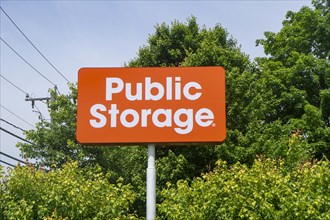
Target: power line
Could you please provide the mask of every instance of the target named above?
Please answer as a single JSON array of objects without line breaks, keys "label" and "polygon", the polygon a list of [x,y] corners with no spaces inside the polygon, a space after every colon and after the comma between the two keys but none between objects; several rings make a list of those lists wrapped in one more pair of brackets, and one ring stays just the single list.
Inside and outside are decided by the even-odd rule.
[{"label": "power line", "polygon": [[[39,114],[39,119],[43,119],[41,118],[45,119],[45,118],[36,104],[36,101],[47,101],[47,103],[52,99],[49,97],[38,98],[26,97],[25,101],[31,101],[32,107],[32,111]],[[35,106],[37,110],[34,110],[34,108]]]},{"label": "power line", "polygon": [[7,47],[8,47],[18,56],[27,64],[41,76],[53,85],[56,86],[56,84],[55,84],[51,81],[44,75],[39,71],[31,64],[26,60],[14,49],[2,38],[0,36],[0,40],[5,43]]},{"label": "power line", "polygon": [[[29,97],[29,94],[27,93],[19,87],[3,76],[1,74],[0,76],[13,86],[23,93],[26,94],[26,99],[30,98]],[[32,107],[36,106],[34,107],[36,107],[38,111],[34,111],[40,114],[42,118],[45,118],[39,109],[36,105],[36,103],[35,105],[34,102]],[[2,119],[0,119],[1,120],[7,122],[9,125],[10,123]],[[19,129],[24,131],[26,131],[20,128]],[[17,128],[19,127],[14,126]]]},{"label": "power line", "polygon": [[61,78],[64,78],[67,82],[71,82],[54,66],[44,55],[43,55],[39,49],[37,49],[37,48],[31,41],[23,32],[10,17],[4,10],[1,6],[0,8],[7,17],[20,32],[26,39],[35,49],[48,63],[49,64],[50,64],[55,71],[63,77]]},{"label": "power line", "polygon": [[54,65],[49,61],[31,41],[23,32],[10,17],[4,10],[1,6],[0,8],[1,10],[6,16],[20,32],[26,39],[35,49],[48,63],[49,64],[53,67],[52,68],[68,82],[70,82]]},{"label": "power line", "polygon": [[16,137],[16,138],[26,142],[30,144],[35,145],[35,144],[17,135],[1,127],[0,126],[0,130],[1,130],[11,135],[11,136]]},{"label": "power line", "polygon": [[34,126],[25,120],[18,116],[18,115],[11,111],[7,108],[0,104],[0,106],[6,110],[10,113],[15,116],[29,125],[34,128],[36,128]]},{"label": "power line", "polygon": [[39,113],[41,118],[38,119],[45,119],[44,115],[42,113],[36,104],[35,102],[34,105],[36,107],[37,111],[35,112]]},{"label": "power line", "polygon": [[9,80],[2,75],[0,75],[1,77],[2,78],[7,81],[7,82],[13,86],[26,95],[29,93],[27,93],[19,87]]},{"label": "power line", "polygon": [[0,118],[0,121],[2,121],[20,130],[24,132],[27,131],[17,126],[12,123],[11,123],[4,119]]},{"label": "power line", "polygon": [[28,164],[28,163],[24,161],[19,159],[7,154],[0,151],[0,155],[1,154],[16,161],[19,162],[20,162],[24,164]]},{"label": "power line", "polygon": [[15,165],[11,164],[0,159],[0,162],[10,166],[13,167],[17,167]]}]

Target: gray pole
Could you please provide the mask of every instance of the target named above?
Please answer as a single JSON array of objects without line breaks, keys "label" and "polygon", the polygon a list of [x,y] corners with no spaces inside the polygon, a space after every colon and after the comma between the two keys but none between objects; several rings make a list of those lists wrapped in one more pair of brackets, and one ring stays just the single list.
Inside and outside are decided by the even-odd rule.
[{"label": "gray pole", "polygon": [[147,177],[147,203],[146,201],[147,208],[146,206],[147,211],[146,212],[147,216],[147,220],[154,220],[156,217],[156,177],[155,158],[155,144],[149,144],[148,147],[148,158]]}]

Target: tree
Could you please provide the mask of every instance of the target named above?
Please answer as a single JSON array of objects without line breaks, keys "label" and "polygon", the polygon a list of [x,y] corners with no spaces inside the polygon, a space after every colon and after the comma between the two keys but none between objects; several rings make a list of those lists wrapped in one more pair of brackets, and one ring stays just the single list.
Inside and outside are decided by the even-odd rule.
[{"label": "tree", "polygon": [[288,60],[288,58],[292,52],[297,52],[303,54],[313,54],[316,58],[329,60],[330,56],[330,45],[329,41],[330,35],[330,16],[329,11],[330,5],[329,0],[313,0],[312,3],[315,8],[304,6],[297,12],[288,11],[286,15],[286,18],[283,22],[283,26],[279,33],[265,32],[266,39],[260,40],[257,42],[263,45],[266,53],[271,55],[275,60]]},{"label": "tree", "polygon": [[[187,18],[187,23],[175,21],[168,25],[163,23],[155,27],[155,33],[150,36],[147,45],[140,48],[137,57],[129,62],[127,66],[134,67],[151,66],[155,67],[166,66],[224,66],[228,74],[233,71],[240,75],[246,70],[250,68],[250,62],[247,55],[243,54],[234,39],[230,37],[227,31],[218,24],[214,28],[208,29],[206,27],[200,28],[195,17]],[[216,148],[204,145],[198,146],[177,146],[157,148],[157,163],[160,175],[158,182],[161,188],[166,181],[176,182],[178,177],[190,179],[202,172],[210,171],[217,159]],[[169,164],[169,158],[171,158],[171,162]],[[229,119],[230,123],[234,120]]]},{"label": "tree", "polygon": [[248,67],[249,63],[248,56],[242,53],[236,42],[223,27],[218,24],[213,29],[207,29],[206,27],[200,28],[195,17],[187,18],[187,23],[182,23],[178,21],[172,22],[171,26],[164,23],[156,25],[154,34],[149,37],[147,46],[141,47],[138,52],[138,56],[129,62],[127,66],[134,67],[149,67],[172,66],[224,66],[226,70],[230,71],[234,68],[238,68],[241,72]]},{"label": "tree", "polygon": [[[254,65],[241,74],[237,71],[232,71],[227,74],[227,95],[228,139],[219,151],[221,159],[234,163],[238,161],[245,163],[252,164],[256,156],[261,154],[273,158],[286,158],[289,167],[293,167],[298,163],[312,157],[320,159],[324,156],[330,157],[329,120],[330,92],[330,71],[329,54],[330,22],[329,1],[313,1],[314,8],[304,7],[297,12],[288,12],[282,28],[279,33],[265,32],[265,39],[257,40],[257,44],[263,46],[268,57],[257,58]],[[296,149],[296,155],[290,153],[292,149],[289,144],[292,137],[299,138],[295,141]],[[267,143],[272,140],[272,144]]]},{"label": "tree", "polygon": [[10,169],[8,174],[1,173],[0,194],[1,194],[0,207],[0,218],[4,220],[11,219],[137,219],[136,215],[130,211],[130,207],[134,201],[136,197],[130,185],[124,185],[120,179],[114,184],[111,184],[108,179],[110,174],[103,174],[100,167],[87,167],[83,169],[79,168],[77,163],[66,163],[62,169],[53,169],[47,172],[41,169],[37,170],[33,167],[25,166],[23,167],[19,166],[14,169]]},{"label": "tree", "polygon": [[303,137],[313,146],[314,156],[321,159],[323,155],[330,156],[330,141],[329,134],[330,116],[329,112],[330,100],[330,45],[329,41],[330,37],[330,1],[322,0],[313,1],[314,8],[304,7],[297,12],[288,12],[282,28],[279,33],[265,32],[265,39],[258,40],[256,44],[260,44],[264,47],[266,54],[271,56],[268,58],[259,58],[257,61],[261,71],[265,72],[269,72],[276,76],[279,82],[282,86],[281,90],[278,94],[279,98],[278,111],[274,114],[273,118],[281,118],[283,122],[293,124]]},{"label": "tree", "polygon": [[214,171],[195,179],[190,183],[183,180],[174,185],[170,184],[161,192],[164,197],[164,202],[158,205],[159,215],[159,219],[272,219],[330,219],[330,194],[328,189],[330,182],[330,166],[329,161],[313,162],[314,163],[307,162],[289,172],[285,171],[284,162],[280,160],[278,161],[262,158],[258,158],[253,164],[251,168],[239,163],[229,167],[225,161],[218,161],[217,166]]}]

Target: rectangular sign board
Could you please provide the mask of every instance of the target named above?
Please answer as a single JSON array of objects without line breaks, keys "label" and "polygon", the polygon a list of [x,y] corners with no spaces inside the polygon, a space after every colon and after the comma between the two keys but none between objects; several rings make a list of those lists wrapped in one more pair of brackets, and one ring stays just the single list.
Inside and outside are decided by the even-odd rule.
[{"label": "rectangular sign board", "polygon": [[219,143],[224,141],[226,137],[225,82],[225,70],[221,67],[163,67],[161,68],[80,68],[78,75],[78,98],[77,121],[77,139],[79,143],[89,145],[156,143],[160,144],[175,143]]}]

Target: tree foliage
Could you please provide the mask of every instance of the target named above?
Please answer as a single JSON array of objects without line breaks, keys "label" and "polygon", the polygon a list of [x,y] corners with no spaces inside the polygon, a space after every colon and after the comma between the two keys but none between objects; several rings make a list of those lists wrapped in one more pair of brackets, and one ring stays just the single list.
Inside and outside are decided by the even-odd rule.
[{"label": "tree foliage", "polygon": [[90,167],[83,169],[79,168],[77,163],[68,163],[63,166],[63,169],[53,169],[48,172],[41,170],[37,170],[33,167],[17,167],[5,175],[1,173],[0,193],[1,197],[0,204],[0,219],[6,220],[13,219],[136,219],[136,216],[130,212],[130,208],[136,197],[130,186],[122,184],[122,180],[118,180],[116,184],[111,184],[108,179],[108,175],[103,174],[100,167]]},{"label": "tree foliage", "polygon": [[314,8],[304,7],[297,12],[293,12],[289,11],[283,24],[283,28],[277,33],[265,32],[265,38],[256,42],[264,47],[266,54],[270,54],[270,58],[259,58],[257,61],[260,71],[269,73],[275,76],[282,87],[281,91],[278,95],[280,101],[278,107],[279,111],[275,113],[274,118],[280,118],[283,122],[295,125],[296,129],[313,148],[313,156],[320,159],[323,155],[330,156],[330,143],[329,134],[330,117],[329,113],[330,99],[329,93],[330,89],[330,49],[329,45],[330,33],[330,9],[329,1],[321,0],[319,1],[313,1]]},{"label": "tree foliage", "polygon": [[[186,23],[175,21],[168,25],[163,23],[155,27],[155,33],[150,36],[148,40],[148,44],[140,48],[138,52],[138,56],[129,62],[127,66],[134,67],[151,66],[155,67],[166,66],[224,66],[228,75],[232,70],[240,74],[250,67],[250,62],[247,55],[242,53],[236,42],[222,26],[218,24],[213,28],[199,27],[195,16],[187,19]],[[190,179],[198,175],[202,172],[210,171],[218,157],[216,148],[204,145],[198,146],[182,146],[162,147],[157,149],[157,166],[161,169],[160,177],[157,184],[163,187],[163,183],[167,181],[175,182],[181,178]]]},{"label": "tree foliage", "polygon": [[283,160],[276,161],[269,159],[259,158],[253,164],[251,168],[239,163],[232,166],[223,161],[218,161],[217,166],[213,172],[206,174],[199,178],[194,179],[190,185],[187,181],[180,181],[175,185],[168,184],[168,187],[161,192],[164,197],[164,201],[158,205],[159,215],[159,219],[260,219],[330,219],[330,165],[328,161],[314,162],[312,163],[308,162],[297,167],[290,172],[285,172]]},{"label": "tree foliage", "polygon": [[283,22],[283,26],[279,33],[265,32],[266,39],[259,41],[264,47],[266,54],[269,54],[277,60],[286,60],[292,52],[297,52],[303,54],[312,54],[317,58],[330,60],[330,44],[329,40],[330,36],[330,18],[329,9],[330,5],[328,0],[313,0],[312,3],[315,8],[304,6],[297,12],[288,11],[286,15],[286,18]]},{"label": "tree foliage", "polygon": [[134,67],[149,67],[172,66],[224,66],[226,70],[230,70],[235,67],[240,69],[242,71],[248,66],[249,62],[248,56],[242,53],[236,42],[222,26],[218,24],[213,28],[207,29],[206,27],[200,28],[195,17],[187,18],[187,23],[182,23],[178,21],[172,22],[171,26],[164,23],[156,25],[154,34],[149,37],[147,46],[144,46],[139,49],[137,57],[129,62],[127,66]]}]

